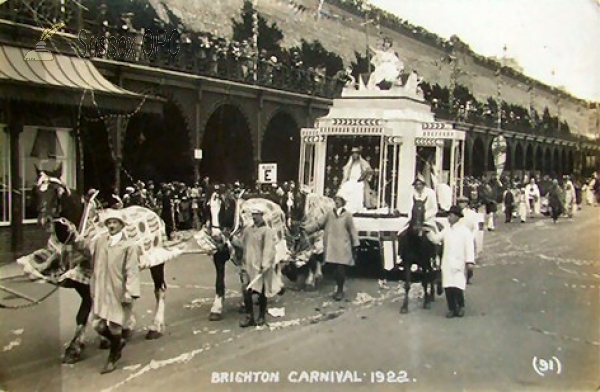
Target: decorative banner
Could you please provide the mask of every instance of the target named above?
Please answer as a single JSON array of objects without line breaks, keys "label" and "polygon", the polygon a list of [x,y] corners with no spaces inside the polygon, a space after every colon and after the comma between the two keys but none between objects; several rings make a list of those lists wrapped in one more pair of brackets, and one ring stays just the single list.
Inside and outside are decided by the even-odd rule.
[{"label": "decorative banner", "polygon": [[259,164],[258,169],[258,183],[266,183],[277,184],[277,163],[269,163],[267,164]]},{"label": "decorative banner", "polygon": [[506,156],[507,144],[505,138],[501,134],[493,139],[491,148],[494,160],[494,163],[498,178],[501,175],[504,169],[506,161]]}]

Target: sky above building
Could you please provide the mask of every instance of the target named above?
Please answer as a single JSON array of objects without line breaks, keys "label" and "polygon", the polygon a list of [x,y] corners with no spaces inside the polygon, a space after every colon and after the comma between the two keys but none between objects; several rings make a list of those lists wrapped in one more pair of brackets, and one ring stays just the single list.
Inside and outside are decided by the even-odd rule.
[{"label": "sky above building", "polygon": [[475,52],[487,57],[504,57],[513,58],[524,68],[524,73],[549,85],[560,87],[579,98],[600,102],[600,0],[368,0],[373,5],[447,39],[454,33]]}]

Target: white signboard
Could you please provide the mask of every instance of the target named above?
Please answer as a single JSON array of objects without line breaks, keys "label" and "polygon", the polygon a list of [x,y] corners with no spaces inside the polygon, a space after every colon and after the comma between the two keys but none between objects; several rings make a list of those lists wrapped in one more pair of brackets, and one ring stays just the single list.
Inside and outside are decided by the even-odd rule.
[{"label": "white signboard", "polygon": [[199,160],[203,159],[202,158],[202,149],[195,149],[194,152],[194,159]]},{"label": "white signboard", "polygon": [[277,163],[264,163],[258,165],[258,183],[277,183]]}]

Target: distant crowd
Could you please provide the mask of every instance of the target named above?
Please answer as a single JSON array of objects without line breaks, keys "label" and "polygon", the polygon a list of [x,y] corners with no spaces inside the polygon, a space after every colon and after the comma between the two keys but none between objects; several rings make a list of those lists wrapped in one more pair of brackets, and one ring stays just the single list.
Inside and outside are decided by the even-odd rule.
[{"label": "distant crowd", "polygon": [[[501,177],[466,177],[464,181],[463,193],[469,200],[469,207],[475,211],[485,210],[487,230],[495,230],[497,213],[503,213],[507,223],[515,219],[522,222],[537,215],[551,216],[560,212],[558,216],[572,217],[583,203],[594,206],[600,204],[600,178],[595,173],[587,179],[568,176],[553,178],[549,175],[517,178]],[[146,182],[140,181],[125,188],[123,195],[113,195],[113,200],[101,204],[114,207],[142,206],[153,210],[164,220],[169,237],[173,231],[199,229],[209,221],[211,203],[218,201],[221,209],[235,208],[236,200],[243,194],[243,198],[260,197],[268,199],[279,204],[285,213],[289,213],[294,195],[299,189],[294,181],[284,182],[280,184],[259,184],[249,187],[238,181],[227,184],[211,182],[208,176],[201,180],[189,185],[178,181],[156,184],[151,180]],[[89,196],[95,191],[91,189]]]}]

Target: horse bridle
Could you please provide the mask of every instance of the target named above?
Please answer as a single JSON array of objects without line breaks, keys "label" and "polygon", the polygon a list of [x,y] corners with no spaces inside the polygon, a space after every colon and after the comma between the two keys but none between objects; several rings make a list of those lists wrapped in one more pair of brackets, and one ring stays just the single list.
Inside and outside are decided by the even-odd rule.
[{"label": "horse bridle", "polygon": [[74,223],[65,218],[60,216],[62,209],[60,201],[64,195],[70,196],[71,192],[68,186],[58,178],[50,176],[44,172],[41,172],[41,176],[37,183],[38,191],[43,192],[48,191],[49,185],[52,183],[59,185],[56,191],[57,201],[56,207],[52,213],[52,219],[49,221],[53,224],[58,223],[68,227],[70,233],[67,242],[71,239],[77,228]]}]

